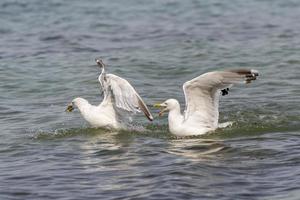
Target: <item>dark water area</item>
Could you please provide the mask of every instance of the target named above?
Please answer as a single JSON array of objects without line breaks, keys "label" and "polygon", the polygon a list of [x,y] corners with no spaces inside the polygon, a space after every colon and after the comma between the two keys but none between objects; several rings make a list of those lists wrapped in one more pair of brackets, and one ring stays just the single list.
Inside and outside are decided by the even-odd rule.
[{"label": "dark water area", "polygon": [[[181,1],[175,0],[155,1],[78,1],[1,0],[0,5],[0,128],[0,199],[221,199],[278,199],[300,200],[300,22],[300,2],[295,0],[234,1]],[[149,105],[176,97],[184,107],[183,82],[209,71],[245,67],[258,70],[260,75],[258,80],[248,85],[238,85],[231,89],[229,95],[222,97],[220,103],[220,122],[233,121],[233,126],[199,137],[177,138],[168,133],[167,117],[158,118],[152,123],[148,122],[141,113],[133,121],[138,129],[117,132],[90,128],[83,120],[78,111],[70,114],[64,112],[67,104],[75,97],[81,96],[96,105],[101,99],[98,80],[99,71],[93,59],[101,56],[108,65],[107,70],[130,81]],[[151,108],[156,118],[157,110]]]}]

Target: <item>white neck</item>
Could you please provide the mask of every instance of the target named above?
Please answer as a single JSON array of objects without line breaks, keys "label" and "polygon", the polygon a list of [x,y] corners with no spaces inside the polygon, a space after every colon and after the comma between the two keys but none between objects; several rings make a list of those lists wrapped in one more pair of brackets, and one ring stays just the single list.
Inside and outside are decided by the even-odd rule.
[{"label": "white neck", "polygon": [[170,132],[172,132],[172,133],[179,129],[179,127],[180,127],[182,123],[184,118],[182,114],[181,115],[180,107],[179,103],[169,111],[168,118]]},{"label": "white neck", "polygon": [[89,102],[85,100],[86,101],[79,101],[81,102],[77,103],[77,106],[82,115],[85,116],[87,115],[87,113],[91,107],[92,106]]},{"label": "white neck", "polygon": [[101,74],[105,75],[105,67],[103,65],[101,72]]}]

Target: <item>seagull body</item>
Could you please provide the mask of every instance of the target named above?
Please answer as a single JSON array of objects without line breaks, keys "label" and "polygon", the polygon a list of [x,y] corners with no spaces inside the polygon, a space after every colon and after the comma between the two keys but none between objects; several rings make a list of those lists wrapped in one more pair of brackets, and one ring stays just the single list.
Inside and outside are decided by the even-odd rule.
[{"label": "seagull body", "polygon": [[77,106],[83,118],[93,127],[101,127],[109,129],[117,129],[121,127],[121,125],[119,121],[118,122],[117,114],[115,110],[112,102],[108,101],[104,101],[99,105],[98,106],[92,105],[86,100],[82,98],[78,97],[79,98],[76,98],[72,101],[75,106]]},{"label": "seagull body", "polygon": [[160,113],[161,116],[164,111],[169,111],[168,118],[169,129],[171,133],[180,136],[201,135],[215,130],[220,126],[218,122],[219,116],[219,98],[221,91],[223,95],[228,94],[228,90],[233,84],[241,82],[249,83],[253,80],[255,80],[258,75],[258,71],[252,70],[241,69],[239,70],[219,71],[209,72],[201,75],[183,84],[183,90],[185,95],[186,107],[182,115],[179,102],[175,99],[169,99],[162,103],[154,106],[163,108]]},{"label": "seagull body", "polygon": [[105,66],[101,59],[96,59],[97,64],[101,67],[102,71],[98,78],[104,95],[103,100],[98,106],[92,105],[86,100],[80,97],[73,99],[72,103],[68,106],[66,111],[70,112],[74,109],[75,105],[79,110],[82,116],[91,126],[96,128],[101,127],[109,129],[119,129],[124,128],[118,116],[118,109],[126,111],[130,113],[135,113],[143,111],[146,117],[152,122],[153,118],[149,110],[139,95],[128,81],[120,77],[113,74],[106,74],[105,70]]}]

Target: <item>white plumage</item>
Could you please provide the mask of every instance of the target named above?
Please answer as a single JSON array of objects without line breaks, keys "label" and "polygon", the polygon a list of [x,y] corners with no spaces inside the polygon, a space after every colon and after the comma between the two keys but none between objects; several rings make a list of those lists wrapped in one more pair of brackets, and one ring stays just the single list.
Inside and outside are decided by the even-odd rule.
[{"label": "white plumage", "polygon": [[101,59],[96,59],[97,64],[101,67],[102,71],[98,78],[104,95],[103,100],[98,106],[91,105],[88,101],[82,98],[75,98],[69,106],[68,105],[67,111],[72,111],[76,105],[77,106],[83,117],[92,127],[100,127],[118,129],[123,128],[118,117],[118,109],[124,110],[128,112],[135,113],[143,111],[146,117],[152,122],[153,118],[148,108],[139,95],[128,81],[120,77],[113,74],[106,74],[105,70],[105,66]]},{"label": "white plumage", "polygon": [[181,114],[179,102],[174,99],[170,99],[161,104],[156,104],[155,107],[163,107],[161,114],[165,111],[169,111],[168,119],[170,132],[178,136],[199,135],[215,130],[219,127],[218,121],[219,117],[219,98],[221,90],[226,89],[225,92],[228,93],[226,88],[230,88],[233,84],[241,82],[249,83],[253,80],[255,80],[258,75],[258,71],[252,70],[241,69],[239,70],[219,71],[209,72],[201,75],[183,84],[183,89],[185,96],[186,107],[184,113]]}]

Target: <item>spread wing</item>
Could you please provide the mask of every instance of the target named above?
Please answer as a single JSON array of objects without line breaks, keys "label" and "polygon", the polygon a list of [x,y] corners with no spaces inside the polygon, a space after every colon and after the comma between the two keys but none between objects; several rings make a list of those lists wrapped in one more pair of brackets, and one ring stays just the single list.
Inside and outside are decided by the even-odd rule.
[{"label": "spread wing", "polygon": [[113,74],[108,74],[102,73],[99,77],[99,81],[101,85],[104,95],[104,101],[111,97],[114,101],[115,106],[126,111],[135,113],[138,112],[143,111],[146,117],[151,121],[153,120],[153,117],[148,108],[139,95],[128,81],[120,77]]},{"label": "spread wing", "polygon": [[219,71],[209,72],[201,75],[191,80],[184,83],[183,88],[185,96],[186,105],[185,114],[185,120],[195,123],[207,125],[214,128],[218,126],[219,110],[218,112],[220,90],[231,87],[233,83],[238,83],[244,81],[245,83],[249,83],[253,80],[255,80],[258,75],[258,72],[254,70],[240,69],[238,70]]}]

